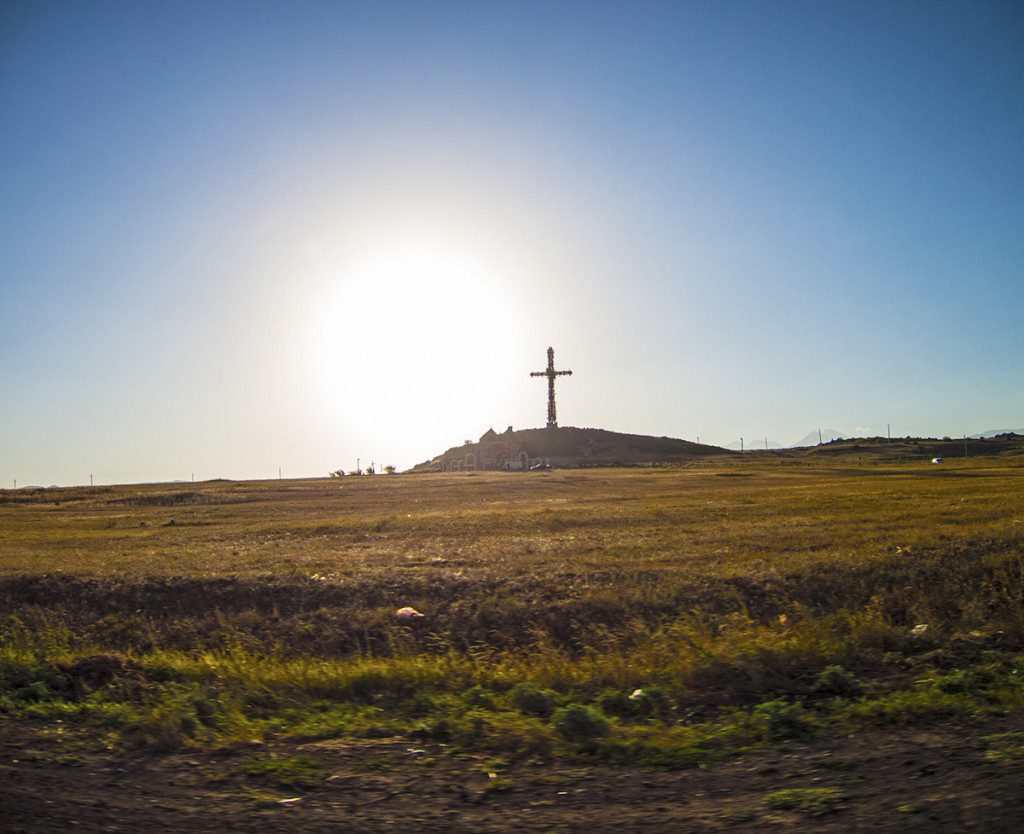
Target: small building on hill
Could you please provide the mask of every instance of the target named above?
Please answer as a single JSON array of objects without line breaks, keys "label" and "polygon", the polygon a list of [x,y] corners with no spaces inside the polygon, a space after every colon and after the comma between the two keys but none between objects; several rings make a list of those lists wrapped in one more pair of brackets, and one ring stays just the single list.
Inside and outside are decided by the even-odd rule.
[{"label": "small building on hill", "polygon": [[516,438],[511,425],[504,433],[499,434],[490,428],[482,435],[476,444],[470,444],[460,449],[457,456],[447,456],[441,463],[441,471],[482,470],[527,470],[534,463]]}]

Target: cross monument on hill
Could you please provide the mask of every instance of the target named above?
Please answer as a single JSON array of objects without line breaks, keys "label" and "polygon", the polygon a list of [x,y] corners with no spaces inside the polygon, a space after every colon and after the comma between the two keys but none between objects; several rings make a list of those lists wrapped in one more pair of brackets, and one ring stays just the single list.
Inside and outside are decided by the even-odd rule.
[{"label": "cross monument on hill", "polygon": [[531,377],[546,377],[548,381],[548,395],[547,428],[557,428],[556,406],[555,395],[555,377],[565,375],[572,375],[572,370],[562,370],[556,371],[554,365],[554,352],[553,347],[549,347],[547,351],[548,363],[545,371],[537,372],[531,372]]}]

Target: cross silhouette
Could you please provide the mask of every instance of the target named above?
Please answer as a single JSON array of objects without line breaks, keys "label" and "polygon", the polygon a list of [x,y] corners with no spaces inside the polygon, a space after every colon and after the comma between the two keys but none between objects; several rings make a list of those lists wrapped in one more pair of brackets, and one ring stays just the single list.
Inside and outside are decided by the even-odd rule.
[{"label": "cross silhouette", "polygon": [[547,428],[557,428],[556,406],[555,395],[555,377],[565,375],[572,375],[572,370],[564,370],[556,371],[554,365],[554,351],[553,347],[549,347],[547,351],[548,363],[545,371],[537,372],[531,372],[531,377],[547,377],[548,383],[548,400],[547,423]]}]

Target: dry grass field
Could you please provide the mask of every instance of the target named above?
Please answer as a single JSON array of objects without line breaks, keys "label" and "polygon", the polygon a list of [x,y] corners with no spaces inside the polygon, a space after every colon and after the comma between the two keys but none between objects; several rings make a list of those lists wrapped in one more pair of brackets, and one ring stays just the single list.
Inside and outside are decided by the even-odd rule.
[{"label": "dry grass field", "polygon": [[[836,830],[957,830],[969,824],[1010,831],[1023,806],[1010,789],[1024,765],[1024,470],[1018,460],[974,458],[942,465],[751,457],[652,469],[390,476],[301,481],[232,482],[0,492],[0,814],[14,831],[59,829],[75,816],[88,827],[133,826],[160,813],[165,831],[246,823],[252,830],[329,827],[346,818],[349,830],[377,830],[386,820],[408,820],[437,831],[601,829],[760,830],[770,823]],[[394,615],[406,605],[425,615],[408,621]]]}]

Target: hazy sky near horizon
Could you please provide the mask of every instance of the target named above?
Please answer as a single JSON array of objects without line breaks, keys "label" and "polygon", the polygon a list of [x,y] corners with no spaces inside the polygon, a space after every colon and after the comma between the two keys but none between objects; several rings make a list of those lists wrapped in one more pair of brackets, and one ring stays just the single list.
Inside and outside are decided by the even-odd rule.
[{"label": "hazy sky near horizon", "polygon": [[1024,426],[1024,7],[1015,2],[297,3],[6,2],[0,10],[0,484],[64,484],[203,478],[318,475],[372,459],[405,468],[487,429],[543,425],[546,385],[528,374],[543,367],[548,344],[574,375],[558,385],[560,423],[729,443],[741,435],[790,443],[818,426],[851,432],[944,435]]}]

